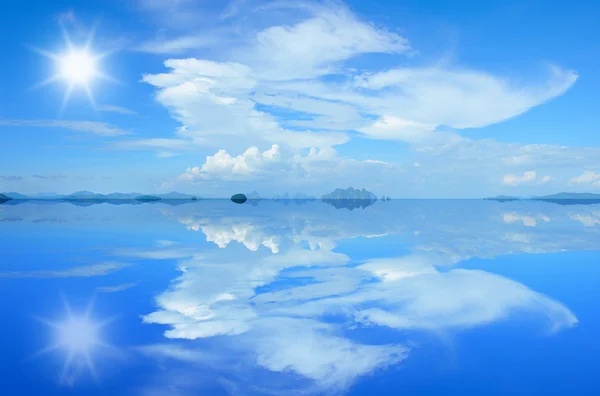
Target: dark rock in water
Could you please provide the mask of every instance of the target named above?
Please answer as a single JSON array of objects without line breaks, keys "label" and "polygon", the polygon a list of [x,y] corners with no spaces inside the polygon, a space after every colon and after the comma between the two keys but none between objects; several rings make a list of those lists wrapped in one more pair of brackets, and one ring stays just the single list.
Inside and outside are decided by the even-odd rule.
[{"label": "dark rock in water", "polygon": [[233,203],[241,204],[245,203],[247,200],[247,199],[246,195],[242,194],[236,194],[231,197],[231,201],[235,202]]}]

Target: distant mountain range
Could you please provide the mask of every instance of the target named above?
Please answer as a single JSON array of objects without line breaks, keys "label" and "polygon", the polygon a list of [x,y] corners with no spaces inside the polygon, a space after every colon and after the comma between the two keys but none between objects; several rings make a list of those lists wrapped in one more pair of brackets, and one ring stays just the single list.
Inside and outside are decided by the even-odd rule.
[{"label": "distant mountain range", "polygon": [[562,192],[556,194],[527,198],[523,198],[501,195],[496,197],[484,198],[487,200],[491,200],[503,202],[507,201],[528,200],[549,202],[563,205],[586,204],[593,204],[600,203],[600,194],[588,193],[572,193]]},{"label": "distant mountain range", "polygon": [[[339,209],[343,208],[351,210],[359,208],[365,208],[377,201],[376,195],[364,189],[357,189],[350,187],[346,189],[337,189],[332,192],[322,196],[322,202],[329,204]],[[292,197],[288,192],[283,195],[276,195],[271,199],[275,202],[280,202],[286,205],[293,203],[300,205],[315,201],[317,198],[301,193],[297,193]],[[236,203],[241,204],[248,204],[256,206],[262,201],[264,201],[256,191],[245,194],[239,193],[232,196],[231,200]],[[390,197],[382,196],[381,201],[389,201]]]},{"label": "distant mountain range", "polygon": [[60,201],[96,203],[108,202],[117,204],[120,203],[151,202],[163,200],[168,201],[191,201],[199,199],[196,196],[173,191],[165,194],[148,195],[139,193],[120,193],[116,192],[108,194],[100,194],[85,190],[78,191],[68,195],[62,195],[51,193],[47,193],[30,196],[14,192],[9,192],[0,194],[0,202],[6,202],[10,200],[15,201]]}]

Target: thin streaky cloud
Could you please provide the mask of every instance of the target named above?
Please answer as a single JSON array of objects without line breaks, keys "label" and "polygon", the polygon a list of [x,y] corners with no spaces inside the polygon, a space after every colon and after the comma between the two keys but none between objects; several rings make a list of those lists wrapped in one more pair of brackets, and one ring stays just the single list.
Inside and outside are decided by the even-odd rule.
[{"label": "thin streaky cloud", "polygon": [[123,291],[131,288],[138,284],[136,283],[128,283],[126,284],[122,284],[114,286],[111,286],[99,287],[96,289],[98,292],[105,293],[113,293]]},{"label": "thin streaky cloud", "polygon": [[23,180],[23,177],[21,176],[15,176],[11,175],[9,176],[0,176],[0,180],[7,181],[19,181]]},{"label": "thin streaky cloud", "polygon": [[24,271],[2,272],[0,274],[0,278],[61,278],[84,277],[104,276],[130,266],[129,264],[118,262],[105,262],[87,266],[74,267],[61,270],[44,270]]},{"label": "thin streaky cloud", "polygon": [[130,109],[121,106],[113,105],[101,105],[97,107],[97,110],[103,112],[113,112],[122,114],[127,115],[138,115],[138,113]]},{"label": "thin streaky cloud", "polygon": [[55,174],[47,175],[35,174],[31,176],[34,178],[44,180],[53,180],[67,178],[67,176],[63,174]]},{"label": "thin streaky cloud", "polygon": [[114,125],[104,122],[93,121],[59,120],[10,120],[2,119],[0,122],[0,126],[30,127],[41,128],[53,128],[71,130],[77,132],[89,133],[102,136],[117,136],[129,134],[131,132],[121,129]]}]

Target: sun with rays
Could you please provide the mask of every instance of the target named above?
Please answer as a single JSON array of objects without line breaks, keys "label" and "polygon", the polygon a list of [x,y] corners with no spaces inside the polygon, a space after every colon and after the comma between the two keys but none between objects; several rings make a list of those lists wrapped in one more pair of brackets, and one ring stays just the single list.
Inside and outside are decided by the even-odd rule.
[{"label": "sun with rays", "polygon": [[61,383],[72,385],[77,377],[82,374],[83,369],[87,369],[94,380],[98,379],[93,359],[93,355],[102,348],[109,349],[117,349],[106,343],[102,338],[102,331],[114,318],[98,321],[92,317],[93,299],[88,305],[87,309],[81,314],[73,313],[67,300],[63,296],[63,302],[65,310],[65,317],[59,321],[37,318],[36,319],[50,327],[53,331],[53,342],[47,347],[35,354],[36,356],[52,352],[64,352],[64,361],[60,378]]},{"label": "sun with rays", "polygon": [[79,47],[75,46],[65,29],[63,27],[66,49],[61,53],[54,53],[34,48],[35,51],[54,61],[56,71],[52,76],[36,86],[36,88],[54,82],[63,81],[67,83],[67,87],[63,99],[61,106],[61,111],[63,110],[73,91],[77,88],[82,88],[86,93],[92,105],[95,107],[94,99],[91,87],[93,80],[97,78],[107,80],[114,81],[113,78],[101,72],[100,67],[100,61],[108,55],[107,52],[98,54],[93,52],[92,47],[92,42],[94,34],[94,28],[90,33],[84,45]]}]

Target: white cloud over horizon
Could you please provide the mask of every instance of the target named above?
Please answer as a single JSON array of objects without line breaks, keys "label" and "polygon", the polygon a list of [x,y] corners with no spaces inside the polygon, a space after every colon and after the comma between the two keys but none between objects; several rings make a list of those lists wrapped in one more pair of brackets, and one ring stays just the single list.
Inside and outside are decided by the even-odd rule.
[{"label": "white cloud over horizon", "polygon": [[600,187],[600,172],[596,173],[592,171],[585,171],[580,175],[571,179],[570,182],[572,184],[589,185],[597,187]]},{"label": "white cloud over horizon", "polygon": [[521,184],[534,183],[543,184],[549,182],[551,179],[551,177],[546,175],[539,178],[536,171],[525,171],[521,176],[517,175],[509,174],[504,175],[503,180],[504,184],[510,186],[517,186]]},{"label": "white cloud over horizon", "polygon": [[[227,196],[242,189],[253,188],[268,196],[294,190],[316,195],[326,193],[333,187],[364,187],[381,196],[446,198],[481,197],[503,193],[538,194],[576,190],[581,187],[600,188],[596,178],[586,183],[579,182],[581,173],[592,178],[600,148],[538,143],[510,143],[494,130],[491,137],[484,128],[515,118],[568,92],[580,77],[575,70],[540,59],[538,69],[500,70],[426,52],[411,31],[384,21],[373,22],[340,1],[267,2],[260,0],[237,1],[212,7],[193,1],[172,1],[138,0],[136,9],[147,19],[154,32],[139,36],[130,48],[135,56],[154,54],[163,66],[138,70],[144,92],[153,91],[156,105],[167,110],[173,121],[147,126],[141,106],[119,101],[119,105],[106,103],[94,107],[101,115],[139,124],[131,130],[103,121],[49,120],[0,120],[0,125],[60,129],[111,137],[103,148],[150,151],[162,170],[143,182],[156,193],[172,188],[192,193],[201,188],[208,197]],[[273,150],[278,152],[272,159],[262,155]],[[141,115],[127,120],[118,115]],[[528,180],[531,171],[538,172],[534,180]]]},{"label": "white cloud over horizon", "polygon": [[[461,136],[460,129],[485,127],[510,119],[565,93],[578,79],[576,72],[552,64],[543,78],[516,80],[457,64],[445,63],[411,66],[418,54],[406,37],[388,29],[362,20],[341,2],[318,3],[303,2],[270,7],[263,5],[251,8],[253,16],[264,16],[260,25],[253,26],[246,20],[239,20],[240,30],[234,42],[222,41],[229,51],[208,52],[214,57],[200,58],[194,48],[219,49],[219,39],[209,35],[200,43],[195,33],[184,30],[181,36],[163,40],[164,48],[159,48],[160,40],[152,42],[152,51],[159,54],[178,53],[181,57],[164,60],[165,72],[144,75],[142,80],[156,89],[156,98],[180,124],[173,137],[130,140],[118,143],[122,148],[156,150],[164,158],[194,147],[209,151],[204,162],[193,165],[164,185],[170,187],[213,180],[235,185],[253,180],[304,187],[329,185],[328,172],[350,178],[368,188],[373,181],[362,175],[380,172],[379,186],[400,178],[418,194],[439,182],[465,185],[465,180],[474,180],[490,194],[504,186],[526,188],[560,183],[565,165],[575,172],[589,165],[600,149],[499,142],[493,139],[472,139]],[[388,143],[408,148],[409,158],[354,160],[351,155],[340,156],[338,148],[364,138],[395,141]],[[409,66],[384,68],[371,64],[357,70],[349,66],[351,61],[374,53],[384,54]],[[530,168],[548,168],[548,172],[532,183],[527,183],[528,174],[513,176],[517,172],[529,172]],[[210,28],[219,32],[218,23],[232,23],[245,4],[237,4],[233,13]],[[276,146],[280,157],[272,160],[262,157]],[[309,151],[329,154],[327,159],[310,155]],[[466,186],[464,196],[473,196],[474,190]],[[384,173],[374,166],[388,166]],[[279,19],[268,19],[275,12]],[[182,3],[177,9],[187,9]]]}]

